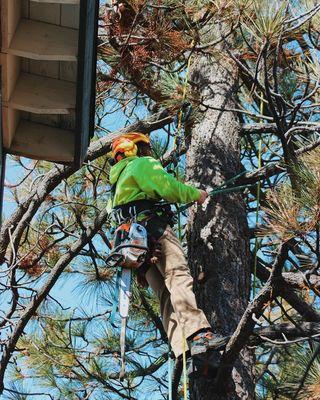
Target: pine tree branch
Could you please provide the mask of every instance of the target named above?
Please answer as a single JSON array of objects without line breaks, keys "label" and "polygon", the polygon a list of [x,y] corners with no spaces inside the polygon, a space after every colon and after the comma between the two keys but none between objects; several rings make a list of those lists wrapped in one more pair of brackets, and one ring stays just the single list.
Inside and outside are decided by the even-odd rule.
[{"label": "pine tree branch", "polygon": [[[315,322],[320,322],[320,314],[309,304],[302,299],[294,290],[295,288],[301,289],[306,287],[306,283],[304,275],[299,273],[293,273],[287,272],[282,274],[280,277],[275,280],[275,290],[276,294],[282,296],[306,321]],[[256,269],[257,277],[263,282],[267,281],[270,276],[270,272],[259,262]],[[317,275],[313,274],[311,277],[310,283],[312,282],[315,286],[320,285],[319,278]]]},{"label": "pine tree branch", "polygon": [[277,133],[277,129],[276,124],[272,123],[263,123],[265,124],[257,123],[253,123],[251,124],[243,124],[240,132],[242,136],[256,134],[264,134],[266,133],[273,134]]},{"label": "pine tree branch", "polygon": [[[236,185],[240,185],[251,184],[258,182],[259,180],[263,180],[282,173],[286,173],[287,169],[284,165],[279,162],[271,163],[261,168],[251,172],[249,172],[239,178],[235,182]],[[295,151],[295,155],[299,156],[312,150],[320,146],[320,139],[317,140],[310,144],[306,146],[300,148]]]},{"label": "pine tree branch", "polygon": [[296,400],[299,393],[303,387],[311,368],[316,359],[320,353],[320,346],[319,343],[313,352],[312,356],[309,361],[307,366],[301,379],[298,387],[296,390],[294,395],[292,399],[295,400]]},{"label": "pine tree branch", "polygon": [[[42,396],[42,397],[46,396],[50,398],[51,400],[55,400],[54,399],[52,396],[52,395],[42,392],[24,392],[16,390],[9,388],[4,388],[4,391],[14,394],[19,395],[19,397],[14,397],[19,399],[24,398],[26,398],[30,396]],[[11,398],[13,398],[12,396]]]},{"label": "pine tree branch", "polygon": [[91,378],[99,382],[106,388],[110,391],[115,393],[121,398],[128,400],[138,400],[130,395],[131,396],[129,396],[121,392],[121,390],[112,385],[103,377],[91,371],[77,358],[76,360],[80,368]]},{"label": "pine tree branch", "polygon": [[[142,367],[132,371],[128,371],[125,375],[124,379],[132,379],[134,378],[148,376],[152,374],[158,370],[165,364],[168,359],[168,352],[164,353],[159,357],[151,364],[147,367]],[[119,374],[117,373],[113,373],[108,375],[108,378],[111,379],[118,380],[119,378]]]},{"label": "pine tree branch", "polygon": [[286,168],[284,167],[279,163],[270,163],[263,167],[254,171],[250,172],[247,173],[239,178],[235,181],[235,185],[240,185],[253,184],[259,181],[259,180],[263,180],[279,174],[282,173],[286,173]]},{"label": "pine tree branch", "polygon": [[299,155],[300,155],[315,149],[316,148],[320,146],[320,138],[318,139],[312,143],[296,150],[296,154]]},{"label": "pine tree branch", "polygon": [[[313,337],[320,337],[320,322],[304,322],[297,325],[290,323],[282,323],[270,325],[268,326],[255,328],[247,339],[247,344],[251,346],[258,346],[262,344],[269,343],[281,345],[287,344],[298,341],[307,340]],[[225,336],[226,347],[230,340],[231,336]]]},{"label": "pine tree branch", "polygon": [[292,288],[285,284],[283,285],[277,285],[276,289],[276,293],[287,301],[293,309],[295,309],[306,321],[313,322],[320,322],[320,314],[309,304],[303,300],[299,294],[295,292]]},{"label": "pine tree branch", "polygon": [[265,327],[255,328],[252,334],[249,339],[248,344],[256,346],[267,342],[280,345],[289,344],[298,340],[307,340],[311,337],[320,337],[320,322],[305,322],[299,324],[299,326],[290,323],[286,323],[276,324]]},{"label": "pine tree branch", "polygon": [[[241,128],[241,135],[243,136],[255,134],[277,134],[278,130],[276,124],[272,123],[251,123],[247,124],[243,124]],[[296,133],[311,132],[319,132],[320,128],[319,124],[315,124],[312,126],[303,125],[303,123],[297,123],[294,127],[290,129],[286,132],[286,136],[289,136],[294,130]]]},{"label": "pine tree branch", "polygon": [[7,341],[4,346],[3,351],[2,358],[0,362],[0,395],[3,391],[4,377],[6,369],[19,339],[23,333],[27,324],[34,315],[36,311],[42,302],[48,295],[50,291],[66,267],[79,253],[83,247],[89,243],[89,242],[99,230],[106,222],[108,218],[108,213],[104,208],[96,218],[92,226],[88,228],[84,234],[70,246],[70,250],[60,257],[60,258],[52,269],[45,284],[38,291],[36,296],[34,296],[21,315]]},{"label": "pine tree branch", "polygon": [[300,289],[304,289],[309,288],[312,290],[316,291],[319,296],[320,288],[320,277],[318,274],[312,273],[311,274],[300,272],[286,272],[282,274],[282,277],[284,281],[284,282],[294,288]]},{"label": "pine tree branch", "polygon": [[174,120],[175,114],[171,114],[168,110],[164,109],[159,112],[143,120],[140,120],[130,125],[115,132],[111,133],[106,136],[91,143],[90,147],[89,147],[86,160],[91,161],[97,158],[106,154],[110,151],[110,146],[113,140],[122,135],[129,132],[134,132],[149,133],[158,129],[160,129],[169,124]]}]

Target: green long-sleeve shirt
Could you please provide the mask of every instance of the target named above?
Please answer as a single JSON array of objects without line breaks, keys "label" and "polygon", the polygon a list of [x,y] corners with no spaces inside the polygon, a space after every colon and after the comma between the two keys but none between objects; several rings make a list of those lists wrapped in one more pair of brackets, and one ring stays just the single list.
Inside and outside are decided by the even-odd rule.
[{"label": "green long-sleeve shirt", "polygon": [[116,184],[116,188],[113,203],[113,207],[138,200],[159,200],[163,199],[169,202],[183,203],[187,203],[198,200],[200,196],[200,191],[195,187],[182,183],[166,172],[163,168],[160,162],[151,157],[140,157],[134,156],[125,158],[113,166],[110,171],[110,184]]}]

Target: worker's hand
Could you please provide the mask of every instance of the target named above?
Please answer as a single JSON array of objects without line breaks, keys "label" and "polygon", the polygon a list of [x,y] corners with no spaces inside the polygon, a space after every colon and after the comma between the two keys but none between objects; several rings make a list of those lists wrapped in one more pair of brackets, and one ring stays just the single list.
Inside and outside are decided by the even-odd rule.
[{"label": "worker's hand", "polygon": [[200,190],[200,196],[198,200],[197,199],[197,203],[201,205],[201,203],[202,205],[208,196],[208,193],[204,190]]}]

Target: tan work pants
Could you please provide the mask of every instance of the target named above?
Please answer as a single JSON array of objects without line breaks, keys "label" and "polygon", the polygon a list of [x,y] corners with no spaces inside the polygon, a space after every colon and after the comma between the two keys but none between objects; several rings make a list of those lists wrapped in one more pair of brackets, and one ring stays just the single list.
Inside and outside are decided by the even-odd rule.
[{"label": "tan work pants", "polygon": [[187,350],[186,345],[183,345],[183,338],[187,338],[199,330],[210,326],[202,310],[197,307],[195,296],[193,292],[193,282],[182,247],[178,239],[175,235],[169,225],[159,240],[161,247],[161,257],[158,264],[149,268],[146,274],[146,280],[159,299],[163,325],[174,353],[176,357],[182,354],[184,349]]}]

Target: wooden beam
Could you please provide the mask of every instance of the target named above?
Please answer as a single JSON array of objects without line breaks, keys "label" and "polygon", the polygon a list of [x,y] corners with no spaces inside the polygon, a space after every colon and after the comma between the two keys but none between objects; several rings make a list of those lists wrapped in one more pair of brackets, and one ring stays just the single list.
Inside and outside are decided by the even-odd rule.
[{"label": "wooden beam", "polygon": [[13,139],[20,120],[20,111],[11,109],[9,109],[6,107],[2,107],[2,111],[3,137],[3,145],[7,150],[10,149]]},{"label": "wooden beam", "polygon": [[39,159],[51,161],[64,162],[72,162],[74,158],[74,132],[56,128],[23,120],[21,120],[16,132],[10,148],[10,153],[35,159]]},{"label": "wooden beam", "polygon": [[2,101],[7,102],[12,94],[14,89],[20,73],[21,63],[21,59],[15,56],[7,54],[2,54],[1,58],[2,60],[1,64],[2,66]]},{"label": "wooden beam", "polygon": [[21,20],[11,43],[8,53],[28,58],[40,60],[77,61],[78,43],[78,30],[67,28],[41,22],[23,19]]},{"label": "wooden beam", "polygon": [[76,85],[70,82],[24,73],[23,72],[20,76],[16,86],[14,92],[9,101],[9,106],[8,107],[38,114],[69,114],[70,110],[75,108],[76,100]]},{"label": "wooden beam", "polygon": [[21,16],[21,0],[1,0],[1,7],[0,11],[1,15],[1,29],[2,45],[1,52],[7,52],[7,50],[10,46],[13,37],[20,20]]}]

